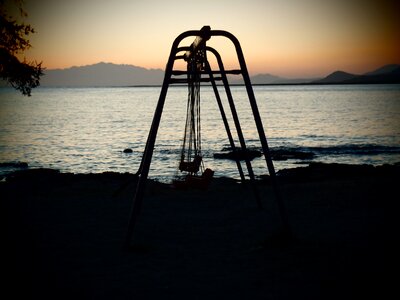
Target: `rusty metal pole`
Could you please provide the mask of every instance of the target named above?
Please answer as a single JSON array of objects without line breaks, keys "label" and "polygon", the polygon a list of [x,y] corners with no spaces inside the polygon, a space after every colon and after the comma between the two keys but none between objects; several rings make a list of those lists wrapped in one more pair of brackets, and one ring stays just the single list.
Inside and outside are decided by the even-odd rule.
[{"label": "rusty metal pole", "polygon": [[[139,177],[133,202],[131,210],[130,219],[128,225],[128,229],[125,243],[125,247],[128,248],[131,240],[136,222],[141,210],[148,175],[149,171],[154,148],[156,138],[164,104],[169,84],[168,82],[171,77],[171,69],[166,70],[164,82],[154,116],[152,125],[149,134],[145,150],[140,167],[140,177]],[[170,64],[170,60],[168,64]]]}]

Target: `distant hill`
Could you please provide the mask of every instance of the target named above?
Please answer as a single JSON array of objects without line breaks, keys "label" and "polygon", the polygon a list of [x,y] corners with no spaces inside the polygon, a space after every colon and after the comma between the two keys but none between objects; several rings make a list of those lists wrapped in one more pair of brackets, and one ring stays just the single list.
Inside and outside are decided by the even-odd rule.
[{"label": "distant hill", "polygon": [[365,73],[364,75],[371,76],[380,75],[389,73],[394,72],[398,72],[400,67],[400,65],[394,64],[390,64],[379,68],[373,71]]},{"label": "distant hill", "polygon": [[164,71],[160,69],[148,69],[131,65],[123,65],[101,62],[96,64],[84,66],[61,69],[45,70],[45,76],[42,77],[41,82],[41,86],[45,86],[49,87],[54,86],[80,87],[115,86],[153,85],[161,85],[164,75]]},{"label": "distant hill", "polygon": [[390,64],[391,65],[386,65],[375,70],[361,75],[357,75],[348,73],[341,71],[337,71],[332,73],[323,79],[312,81],[312,83],[317,84],[338,84],[336,83],[345,84],[361,84],[384,83],[400,83],[400,65]]},{"label": "distant hill", "polygon": [[346,81],[345,83],[358,83],[362,84],[366,83],[400,83],[400,65],[388,65],[373,71]]},{"label": "distant hill", "polygon": [[352,74],[342,71],[336,71],[324,78],[319,80],[313,81],[315,83],[341,83],[341,82],[355,78],[357,75]]}]

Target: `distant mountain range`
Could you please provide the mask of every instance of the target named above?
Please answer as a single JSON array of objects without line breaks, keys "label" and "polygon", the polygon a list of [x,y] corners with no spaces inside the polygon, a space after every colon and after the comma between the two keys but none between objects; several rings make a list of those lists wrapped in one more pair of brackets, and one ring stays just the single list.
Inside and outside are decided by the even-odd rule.
[{"label": "distant mountain range", "polygon": [[[164,77],[164,71],[160,69],[148,69],[136,66],[100,62],[96,64],[84,66],[61,69],[55,69],[45,70],[45,75],[41,80],[41,86],[50,87],[90,87],[113,86],[120,86],[161,85]],[[309,78],[290,79],[269,74],[259,74],[251,77],[252,84],[332,84],[375,83],[400,83],[400,65],[394,64],[381,67],[376,70],[359,75],[355,74],[351,74],[343,71],[336,71],[321,79]],[[231,84],[243,84],[243,80],[233,75],[230,79]]]},{"label": "distant mountain range", "polygon": [[[124,65],[100,62],[96,64],[84,66],[61,69],[53,69],[45,70],[45,75],[41,80],[41,86],[50,87],[55,87],[59,86],[72,87],[123,86],[158,85],[162,84],[164,76],[164,71],[160,69],[148,69],[131,65]],[[269,74],[259,74],[251,77],[252,84],[285,84],[310,82],[315,79],[290,79],[276,76]],[[231,77],[231,84],[243,84],[243,80],[236,77]]]},{"label": "distant mountain range", "polygon": [[96,64],[84,66],[61,69],[45,70],[41,82],[41,86],[48,86],[53,87],[57,86],[76,87],[120,86],[149,85],[161,85],[164,77],[164,71],[160,69],[148,69],[131,65],[117,64],[100,62]]},{"label": "distant mountain range", "polygon": [[337,71],[332,73],[325,78],[313,81],[310,83],[319,84],[361,84],[384,83],[400,83],[400,65],[394,64],[390,64],[379,68],[373,71],[360,75],[353,74],[342,71]]},{"label": "distant mountain range", "polygon": [[[336,71],[321,79],[290,79],[279,77],[269,74],[261,74],[251,77],[252,84],[362,84],[385,83],[400,83],[400,65],[396,64],[389,64],[372,71],[360,75],[348,73],[343,71]],[[242,81],[238,81],[238,83],[242,83]]]}]

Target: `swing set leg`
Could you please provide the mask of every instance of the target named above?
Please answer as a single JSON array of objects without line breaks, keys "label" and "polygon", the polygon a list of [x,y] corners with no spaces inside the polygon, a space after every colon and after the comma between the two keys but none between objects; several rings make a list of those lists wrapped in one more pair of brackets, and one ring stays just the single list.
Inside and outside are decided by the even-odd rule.
[{"label": "swing set leg", "polygon": [[253,90],[250,82],[250,78],[248,73],[243,54],[238,41],[238,40],[235,44],[237,52],[240,65],[243,73],[242,73],[248,95],[250,104],[253,114],[264,155],[272,183],[273,189],[275,194],[276,200],[282,223],[283,227],[283,233],[286,239],[292,239],[292,233],[290,225],[286,207],[281,195],[278,184],[274,166],[271,157],[264,129]]},{"label": "swing set leg", "polygon": [[240,177],[242,183],[245,183],[245,178],[242,167],[241,166],[240,161],[236,154],[237,154],[237,150],[232,136],[228,122],[226,116],[220,96],[212,73],[211,68],[207,60],[206,62],[206,67],[207,71],[209,74],[210,80],[212,84],[213,90],[216,97],[217,104],[219,108],[220,112],[228,138],[230,145],[231,148],[235,155],[235,159]]},{"label": "swing set leg", "polygon": [[[242,151],[246,154],[247,149],[245,141],[238,116],[236,109],[231,91],[229,85],[224,67],[222,60],[218,52],[214,49],[210,47],[207,47],[208,50],[212,52],[215,56],[217,60],[225,90],[232,115],[237,133]],[[262,204],[258,189],[257,190],[255,178],[252,166],[249,159],[245,154],[245,161],[249,176],[253,192],[256,199],[257,204],[260,209],[262,209]]]},{"label": "swing set leg", "polygon": [[157,134],[161,119],[163,109],[168,89],[170,79],[172,75],[172,71],[174,60],[173,58],[175,53],[172,50],[167,64],[163,84],[160,95],[154,115],[148,138],[146,144],[144,153],[138,173],[140,173],[133,201],[125,243],[124,247],[129,248],[137,220],[141,210],[147,180],[151,162]]}]

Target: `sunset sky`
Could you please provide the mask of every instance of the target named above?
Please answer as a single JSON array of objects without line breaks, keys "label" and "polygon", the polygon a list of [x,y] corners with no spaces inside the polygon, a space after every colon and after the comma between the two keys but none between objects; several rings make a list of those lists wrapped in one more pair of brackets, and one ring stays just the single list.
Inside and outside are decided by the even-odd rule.
[{"label": "sunset sky", "polygon": [[[335,70],[342,70],[355,73],[363,73],[389,63],[400,63],[400,1],[372,0],[223,0],[181,1],[171,0],[26,0],[24,6],[29,15],[25,21],[33,26],[37,33],[30,38],[33,48],[26,53],[26,58],[42,61],[44,66],[49,69],[92,64],[100,61],[164,69],[172,43],[176,36],[185,30],[199,29],[204,25],[210,25],[212,29],[226,30],[234,34],[240,41],[251,74],[266,73],[287,77],[314,77],[323,76]],[[220,51],[228,68],[235,65],[233,49],[228,41],[223,39],[215,39],[212,45]]]}]

